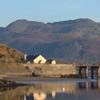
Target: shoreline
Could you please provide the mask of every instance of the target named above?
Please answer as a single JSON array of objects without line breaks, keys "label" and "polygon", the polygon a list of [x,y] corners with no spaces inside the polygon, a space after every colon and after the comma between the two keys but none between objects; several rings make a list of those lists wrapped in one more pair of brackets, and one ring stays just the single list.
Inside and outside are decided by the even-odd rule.
[{"label": "shoreline", "polygon": [[94,82],[98,80],[93,79],[95,80],[85,79],[71,78],[55,78],[57,77],[53,78],[55,77],[51,78],[37,77],[7,77],[3,79],[13,81],[17,84],[20,84],[29,85],[43,83],[58,83],[56,82],[62,83],[67,82],[65,83],[70,82],[88,82],[86,81],[90,82]]},{"label": "shoreline", "polygon": [[13,81],[3,79],[1,80],[0,78],[0,90],[4,88],[9,88],[7,87],[11,88],[9,87],[13,88],[24,85],[20,83],[20,84],[17,83]]}]

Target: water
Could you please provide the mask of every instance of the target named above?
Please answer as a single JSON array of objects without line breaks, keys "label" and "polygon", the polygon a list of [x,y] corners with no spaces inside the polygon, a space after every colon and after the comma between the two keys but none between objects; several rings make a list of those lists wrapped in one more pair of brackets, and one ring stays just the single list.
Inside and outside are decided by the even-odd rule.
[{"label": "water", "polygon": [[0,88],[0,100],[100,100],[100,83],[99,79],[98,81],[92,80],[94,81],[84,80],[71,80],[63,81],[65,80],[57,81],[55,80],[54,82],[52,79],[52,82],[48,81],[42,81],[44,82],[40,81],[40,82],[37,81],[32,84],[26,86],[16,87]]}]

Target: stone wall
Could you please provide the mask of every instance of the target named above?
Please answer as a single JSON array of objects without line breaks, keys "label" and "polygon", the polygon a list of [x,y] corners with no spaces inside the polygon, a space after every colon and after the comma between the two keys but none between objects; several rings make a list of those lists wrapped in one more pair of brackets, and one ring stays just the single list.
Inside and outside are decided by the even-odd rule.
[{"label": "stone wall", "polygon": [[29,70],[35,74],[42,76],[46,76],[53,77],[53,76],[58,77],[62,75],[74,75],[78,72],[76,72],[76,68],[75,65],[71,64],[54,64],[56,65],[48,64],[25,64],[24,67],[25,65],[28,69]]}]

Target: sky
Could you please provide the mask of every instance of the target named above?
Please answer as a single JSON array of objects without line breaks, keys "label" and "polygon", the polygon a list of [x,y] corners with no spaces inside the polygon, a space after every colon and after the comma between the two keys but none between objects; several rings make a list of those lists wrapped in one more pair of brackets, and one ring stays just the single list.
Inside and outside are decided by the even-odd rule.
[{"label": "sky", "polygon": [[79,18],[89,18],[94,20],[100,22],[100,0],[0,0],[0,26],[6,26],[10,23],[16,20],[20,19],[24,19],[33,21],[46,22],[53,22],[69,20],[73,20]]}]

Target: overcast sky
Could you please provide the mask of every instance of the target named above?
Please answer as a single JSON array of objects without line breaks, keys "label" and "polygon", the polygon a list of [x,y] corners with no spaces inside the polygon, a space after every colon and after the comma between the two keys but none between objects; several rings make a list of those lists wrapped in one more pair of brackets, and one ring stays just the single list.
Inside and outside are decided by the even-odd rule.
[{"label": "overcast sky", "polygon": [[0,13],[1,11],[0,18],[0,26],[5,26],[14,21],[20,19],[25,19],[34,21],[49,22],[61,21],[73,19],[82,18],[90,18],[96,21],[100,21],[100,0],[0,0]]}]

